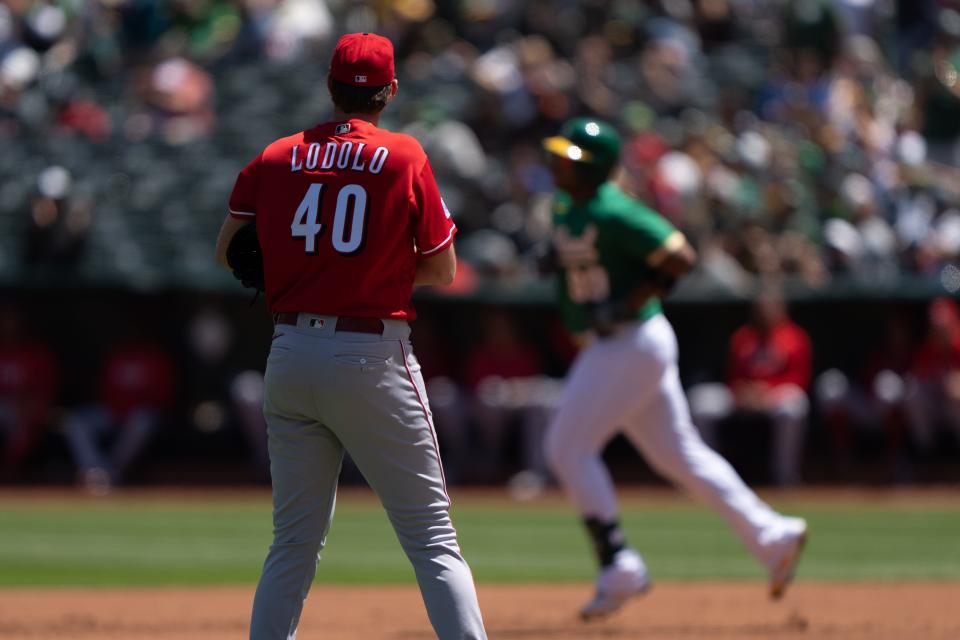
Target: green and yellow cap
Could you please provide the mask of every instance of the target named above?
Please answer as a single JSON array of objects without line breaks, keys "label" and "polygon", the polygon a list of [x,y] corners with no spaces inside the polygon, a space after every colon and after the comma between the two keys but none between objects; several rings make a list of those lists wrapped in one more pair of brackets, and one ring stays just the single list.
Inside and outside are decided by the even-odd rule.
[{"label": "green and yellow cap", "polygon": [[575,162],[594,166],[600,169],[608,171],[614,167],[619,159],[621,147],[621,139],[615,128],[611,125],[601,120],[590,118],[575,118],[564,123],[558,135],[543,140],[543,147],[548,152]]}]

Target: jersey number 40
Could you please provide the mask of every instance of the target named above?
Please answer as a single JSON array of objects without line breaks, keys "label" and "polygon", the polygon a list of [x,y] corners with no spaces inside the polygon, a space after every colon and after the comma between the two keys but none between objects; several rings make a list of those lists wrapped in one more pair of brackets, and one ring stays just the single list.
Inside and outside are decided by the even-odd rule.
[{"label": "jersey number 40", "polygon": [[[360,184],[346,184],[337,193],[333,222],[332,243],[334,250],[343,255],[355,255],[364,248],[369,205],[367,192]],[[319,220],[325,185],[321,183],[312,183],[298,207],[291,225],[291,233],[294,238],[304,238],[306,254],[313,255],[318,254],[318,238],[325,232],[325,226]]]}]

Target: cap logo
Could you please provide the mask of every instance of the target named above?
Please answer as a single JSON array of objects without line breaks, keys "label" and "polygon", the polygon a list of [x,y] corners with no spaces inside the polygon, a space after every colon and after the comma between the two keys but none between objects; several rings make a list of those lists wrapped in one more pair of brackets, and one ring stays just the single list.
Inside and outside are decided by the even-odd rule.
[{"label": "cap logo", "polygon": [[389,84],[394,78],[395,69],[393,44],[385,37],[370,33],[353,33],[342,36],[337,42],[330,63],[330,75],[334,80],[349,85],[365,87],[377,87]]}]

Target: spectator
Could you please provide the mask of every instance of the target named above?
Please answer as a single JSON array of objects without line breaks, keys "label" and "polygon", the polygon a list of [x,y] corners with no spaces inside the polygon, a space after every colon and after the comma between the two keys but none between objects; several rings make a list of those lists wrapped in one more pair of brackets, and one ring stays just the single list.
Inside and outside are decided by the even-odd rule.
[{"label": "spectator", "polygon": [[202,68],[184,58],[174,57],[156,64],[140,81],[140,97],[148,109],[144,112],[135,116],[128,131],[139,129],[135,136],[145,136],[155,132],[167,143],[173,145],[185,144],[208,136],[213,129],[215,118],[213,107],[214,86],[211,76]]},{"label": "spectator", "polygon": [[864,279],[889,279],[897,273],[896,254],[897,250],[895,233],[879,213],[873,184],[863,175],[852,174],[844,178],[841,187],[841,199],[845,207],[850,213],[850,221],[836,217],[825,224],[824,233],[828,245],[836,252],[837,262],[833,267],[838,271],[848,271],[859,272]]},{"label": "spectator", "polygon": [[930,154],[934,160],[955,166],[960,165],[960,124],[955,115],[960,106],[960,84],[957,80],[957,76],[960,71],[960,45],[956,44],[960,38],[960,32],[949,38],[944,38],[936,44],[931,53],[932,60],[923,66],[929,70],[920,87],[918,103],[923,110],[923,134],[930,144]]},{"label": "spectator", "polygon": [[927,337],[914,358],[908,376],[906,403],[907,419],[914,445],[922,453],[930,453],[935,445],[937,430],[941,427],[953,433],[960,445],[960,310],[955,300],[941,297],[930,304],[928,319],[929,325]]},{"label": "spectator", "polygon": [[486,468],[479,471],[489,477],[497,477],[504,471],[503,452],[509,428],[516,427],[520,434],[521,465],[525,471],[532,471],[543,476],[546,470],[541,444],[548,416],[546,407],[536,393],[532,393],[543,371],[539,355],[527,341],[521,339],[510,315],[505,312],[492,310],[483,315],[480,338],[466,359],[466,380],[472,395],[472,417],[477,429],[482,454],[476,457]]},{"label": "spectator", "polygon": [[41,439],[51,421],[58,380],[57,365],[53,354],[49,347],[37,340],[32,340],[26,336],[23,327],[23,317],[16,307],[5,305],[0,311],[0,438],[4,446],[0,451],[0,479],[7,480],[14,479],[24,463]]},{"label": "spectator", "polygon": [[78,471],[78,478],[86,489],[97,494],[108,492],[113,486],[123,482],[131,466],[144,451],[161,420],[164,412],[171,406],[174,396],[174,367],[167,353],[160,345],[148,340],[129,340],[116,346],[106,359],[100,380],[99,402],[73,411],[67,418],[64,425],[65,434]]},{"label": "spectator", "polygon": [[778,291],[768,290],[761,293],[754,303],[752,320],[734,333],[730,342],[726,384],[709,383],[692,387],[689,393],[692,415],[705,440],[713,446],[717,443],[717,424],[736,412],[764,416],[771,421],[774,433],[771,473],[777,485],[786,486],[799,483],[809,407],[807,392],[812,372],[812,357],[810,340],[805,331],[789,319],[783,299]]},{"label": "spectator", "polygon": [[37,193],[31,202],[25,247],[25,262],[31,265],[68,268],[76,266],[82,258],[87,234],[92,221],[91,203],[85,199],[72,194],[72,176],[64,167],[55,165],[46,168],[40,173],[37,183]]},{"label": "spectator", "polygon": [[829,369],[818,376],[815,387],[817,400],[830,436],[830,443],[838,471],[845,473],[854,462],[853,455],[857,437],[883,441],[886,459],[892,479],[899,481],[907,479],[909,471],[905,448],[905,431],[904,412],[905,382],[915,351],[908,324],[902,315],[891,315],[887,320],[882,341],[865,359],[865,364],[852,380],[840,369]]},{"label": "spectator", "polygon": [[263,416],[263,372],[258,369],[248,369],[234,358],[234,333],[225,315],[217,308],[211,306],[200,309],[187,324],[187,337],[191,363],[185,374],[185,388],[192,425],[197,430],[206,433],[215,433],[227,426],[235,426],[242,434],[250,450],[250,465],[253,475],[260,480],[269,480],[269,461],[266,426]]},{"label": "spectator", "polygon": [[421,366],[443,460],[445,475],[448,483],[456,484],[461,481],[470,459],[467,400],[461,387],[455,381],[456,366],[449,347],[442,338],[445,334],[430,315],[421,313],[412,325],[411,341],[416,349],[417,359]]}]

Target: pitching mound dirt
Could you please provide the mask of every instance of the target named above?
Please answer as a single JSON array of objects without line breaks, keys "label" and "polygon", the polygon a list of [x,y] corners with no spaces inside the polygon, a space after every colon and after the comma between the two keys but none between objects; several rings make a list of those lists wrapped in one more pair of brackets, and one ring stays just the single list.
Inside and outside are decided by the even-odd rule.
[{"label": "pitching mound dirt", "polygon": [[[576,608],[589,594],[589,585],[481,586],[480,595],[490,638],[552,639],[629,638],[764,638],[870,640],[892,639],[925,640],[960,638],[960,583],[844,584],[803,583],[794,586],[783,602],[768,602],[761,584],[729,583],[658,584],[648,596],[628,605],[622,612],[606,621],[584,625],[576,620]],[[252,588],[171,588],[167,589],[29,589],[0,591],[0,638],[23,640],[163,639],[192,640],[245,639]],[[433,637],[416,589],[407,587],[315,587],[308,599],[298,636],[299,640],[394,639],[419,640]]]}]

